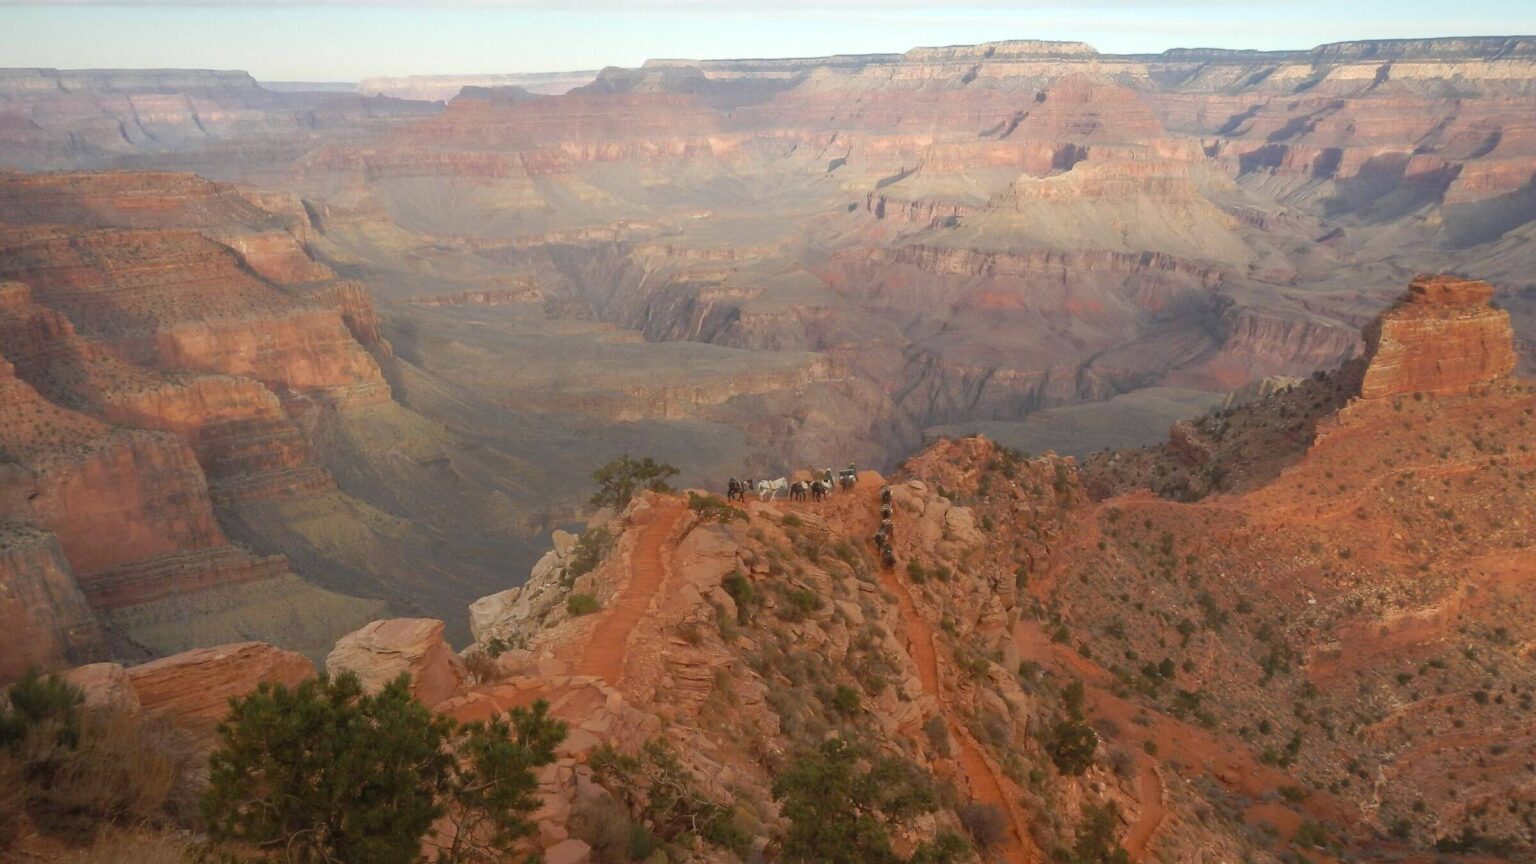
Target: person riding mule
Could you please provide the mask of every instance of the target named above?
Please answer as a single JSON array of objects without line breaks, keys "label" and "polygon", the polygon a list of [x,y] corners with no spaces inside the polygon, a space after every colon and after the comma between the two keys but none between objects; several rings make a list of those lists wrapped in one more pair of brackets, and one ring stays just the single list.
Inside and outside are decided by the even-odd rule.
[{"label": "person riding mule", "polygon": [[892,494],[890,486],[886,486],[881,488],[880,497],[882,505],[888,506],[892,504]]},{"label": "person riding mule", "polygon": [[886,518],[881,521],[880,526],[880,530],[887,538],[894,539],[894,524],[893,520]]},{"label": "person riding mule", "polygon": [[840,474],[841,486],[844,491],[852,490],[857,485],[857,471],[853,463],[850,463],[848,467]]}]

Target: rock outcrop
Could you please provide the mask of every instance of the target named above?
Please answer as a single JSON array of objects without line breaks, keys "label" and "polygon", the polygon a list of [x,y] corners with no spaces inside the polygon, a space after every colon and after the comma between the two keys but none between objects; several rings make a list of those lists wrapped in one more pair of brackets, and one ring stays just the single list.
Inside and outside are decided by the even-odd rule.
[{"label": "rock outcrop", "polygon": [[124,666],[114,662],[99,662],[73,668],[66,671],[63,676],[68,682],[81,689],[84,707],[91,709],[102,709],[119,711],[132,715],[139,714],[143,706]]},{"label": "rock outcrop", "polygon": [[1517,363],[1509,312],[1488,306],[1494,292],[1486,282],[1446,276],[1423,276],[1415,279],[1404,298],[1366,329],[1367,365],[1361,387],[1362,398],[1373,399],[1415,392],[1456,391],[1511,375]]},{"label": "rock outcrop", "polygon": [[579,539],[568,532],[556,529],[551,535],[552,548],[537,561],[524,584],[479,599],[469,606],[469,625],[471,634],[477,643],[487,643],[494,639],[510,644],[525,640],[530,634],[519,629],[528,621],[541,621],[547,612],[564,599],[561,583]]},{"label": "rock outcrop", "polygon": [[214,742],[215,728],[227,713],[229,699],[251,693],[261,682],[294,686],[315,675],[314,665],[303,656],[259,642],[246,642],[188,651],[127,669],[127,676],[144,714],[163,719],[189,733],[199,747],[210,747]]},{"label": "rock outcrop", "polygon": [[107,646],[100,624],[85,598],[53,534],[15,524],[0,526],[0,681],[13,679],[31,667],[52,668],[80,663],[106,656]]},{"label": "rock outcrop", "polygon": [[443,638],[443,622],[430,619],[389,619],[374,622],[342,638],[327,658],[325,664],[327,672],[334,675],[344,671],[354,672],[368,691],[376,691],[403,673],[411,678],[411,692],[425,705],[434,706],[452,696],[464,681],[463,663]]}]

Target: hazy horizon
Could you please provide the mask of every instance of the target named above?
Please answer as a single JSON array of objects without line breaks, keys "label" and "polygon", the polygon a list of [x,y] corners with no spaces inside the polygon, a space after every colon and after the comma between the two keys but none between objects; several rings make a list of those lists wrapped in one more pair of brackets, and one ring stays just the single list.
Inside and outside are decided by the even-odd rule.
[{"label": "hazy horizon", "polygon": [[380,0],[334,0],[328,3],[164,2],[0,2],[0,25],[10,37],[3,65],[10,67],[85,68],[203,68],[247,71],[261,81],[353,82],[375,76],[535,73],[638,66],[646,60],[818,56],[859,53],[900,53],[915,47],[1026,39],[1082,41],[1107,54],[1154,54],[1172,48],[1302,50],[1330,42],[1376,39],[1517,35],[1536,32],[1536,4],[1506,0],[1470,0],[1447,12],[1443,4],[1373,0],[1350,5],[1308,0],[1274,8],[1201,0],[1140,0],[1066,5],[1046,2],[1004,3],[979,0],[954,6],[893,0],[836,0],[826,3],[774,0],[747,5],[716,0],[621,0],[570,7],[544,0],[443,0],[415,3]]}]

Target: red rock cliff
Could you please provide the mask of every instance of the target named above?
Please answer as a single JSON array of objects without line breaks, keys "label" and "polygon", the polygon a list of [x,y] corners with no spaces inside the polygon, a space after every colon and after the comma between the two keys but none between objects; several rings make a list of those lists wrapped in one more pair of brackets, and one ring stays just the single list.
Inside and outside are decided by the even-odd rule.
[{"label": "red rock cliff", "polygon": [[48,668],[91,660],[105,654],[105,643],[99,624],[80,591],[55,538],[48,533],[16,525],[0,526],[0,682],[12,679],[34,665]]},{"label": "red rock cliff", "polygon": [[1458,390],[1508,376],[1517,365],[1509,313],[1489,306],[1493,291],[1485,282],[1442,276],[1419,276],[1396,306],[1384,313],[1365,332],[1368,362],[1360,394],[1367,399],[1421,391]]}]

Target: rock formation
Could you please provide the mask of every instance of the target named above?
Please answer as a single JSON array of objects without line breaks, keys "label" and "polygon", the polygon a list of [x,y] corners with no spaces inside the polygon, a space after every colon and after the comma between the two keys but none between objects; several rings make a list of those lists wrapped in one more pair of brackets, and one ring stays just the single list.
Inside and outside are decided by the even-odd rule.
[{"label": "rock formation", "polygon": [[1489,306],[1494,291],[1487,283],[1448,276],[1423,276],[1415,279],[1403,300],[1366,329],[1367,365],[1361,387],[1361,397],[1372,399],[1417,392],[1461,390],[1508,376],[1517,366],[1509,313]]},{"label": "rock formation", "polygon": [[412,694],[424,704],[434,706],[453,695],[464,679],[462,662],[443,638],[444,623],[429,619],[390,619],[373,622],[341,639],[325,661],[326,671],[333,675],[345,671],[356,673],[367,691],[376,691],[403,673],[410,677]]},{"label": "rock formation", "polygon": [[260,683],[280,684],[291,687],[315,675],[314,665],[303,656],[262,643],[247,642],[193,650],[129,668],[126,674],[143,712],[149,716],[163,719],[190,733],[199,747],[209,748],[213,744],[215,728],[227,713],[229,700],[253,692]]},{"label": "rock formation", "polygon": [[106,640],[94,612],[85,599],[54,535],[19,525],[0,525],[0,680],[14,679],[33,666],[52,668],[79,663],[105,656],[107,651]]}]

